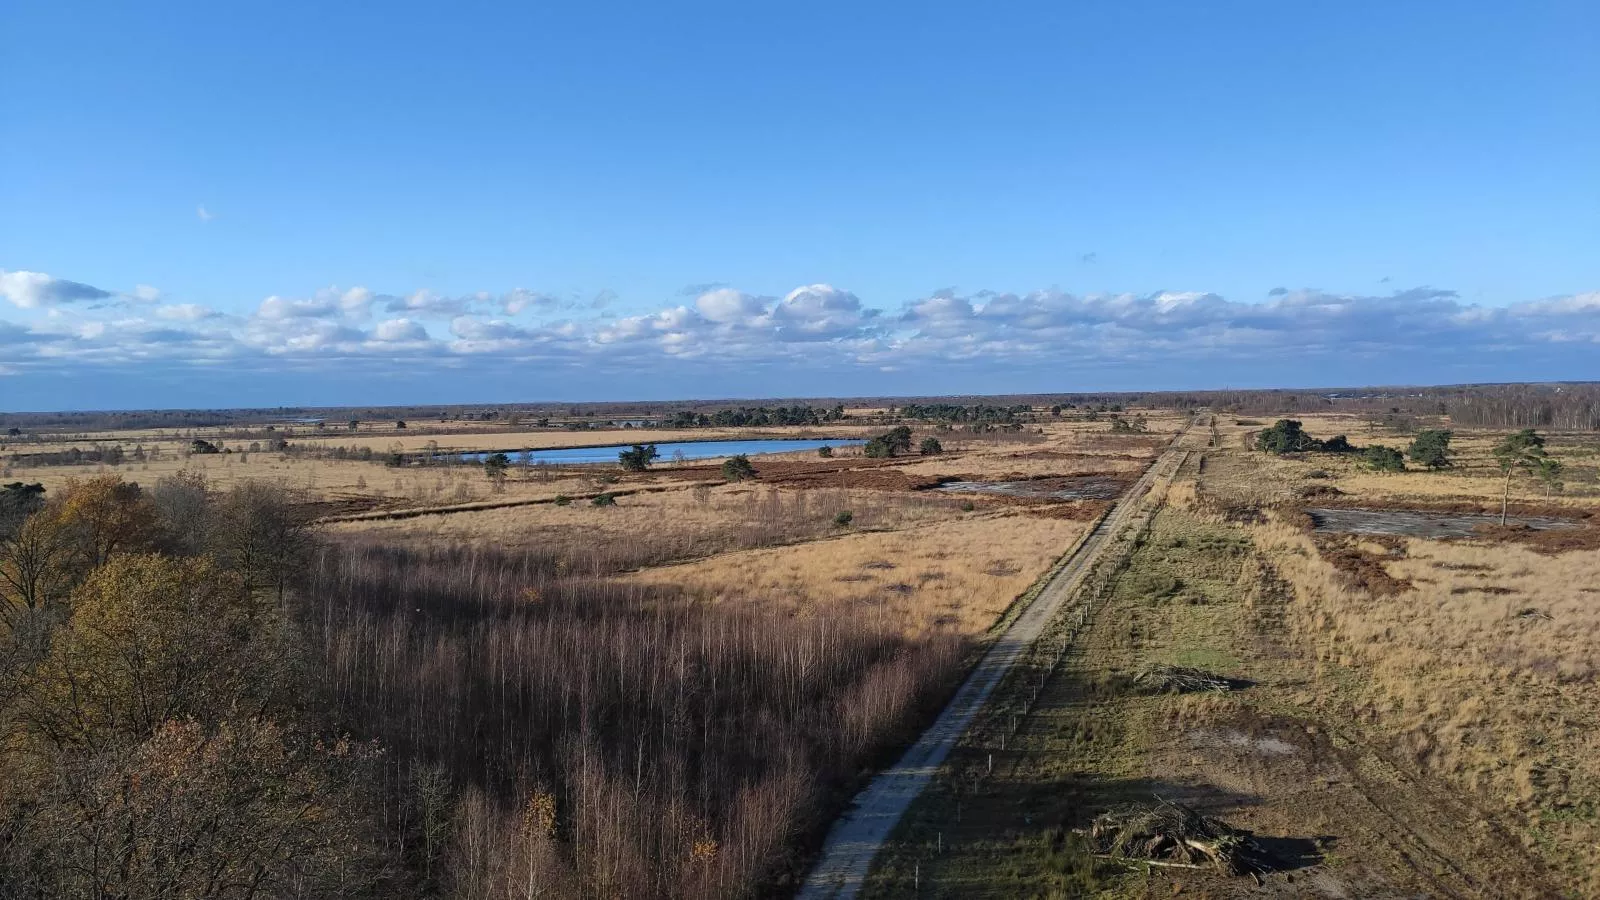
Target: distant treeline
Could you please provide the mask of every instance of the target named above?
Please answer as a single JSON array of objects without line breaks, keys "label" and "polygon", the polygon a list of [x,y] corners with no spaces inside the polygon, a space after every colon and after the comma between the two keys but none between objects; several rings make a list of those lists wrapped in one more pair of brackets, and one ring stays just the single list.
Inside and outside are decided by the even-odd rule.
[{"label": "distant treeline", "polygon": [[[1184,410],[1206,407],[1236,414],[1265,416],[1332,411],[1380,416],[1449,417],[1460,425],[1502,428],[1541,427],[1558,430],[1600,430],[1600,382],[1455,385],[1431,387],[1385,386],[1245,390],[928,396],[924,397],[789,398],[760,401],[708,400],[498,404],[428,406],[116,411],[48,413],[0,413],[0,429],[15,437],[34,432],[73,432],[159,428],[240,428],[267,424],[340,427],[351,420],[370,422],[413,420],[413,424],[479,420],[518,426],[564,427],[578,420],[619,421],[650,419],[676,427],[700,427],[703,416],[709,425],[782,424],[819,424],[842,415],[845,408],[898,409],[907,417],[941,419],[940,410],[1012,409],[1021,410],[1156,407]],[[800,421],[778,421],[800,409]]]},{"label": "distant treeline", "polygon": [[71,447],[61,451],[30,453],[11,452],[7,464],[13,466],[46,466],[91,465],[98,464],[115,466],[128,462],[143,462],[160,456],[160,448],[153,447],[148,450],[141,446],[135,446],[130,452],[119,445],[95,446],[85,449]]},{"label": "distant treeline", "polygon": [[1508,384],[1328,391],[1314,394],[1302,391],[1245,391],[1213,393],[1209,406],[1242,415],[1273,415],[1321,411],[1363,414],[1394,425],[1407,419],[1448,417],[1452,424],[1469,427],[1516,429],[1530,427],[1557,430],[1600,430],[1600,383],[1564,383],[1560,384]]},{"label": "distant treeline", "polygon": [[1469,393],[1445,401],[1452,423],[1467,426],[1520,429],[1532,427],[1559,430],[1600,431],[1600,384],[1574,384],[1570,385],[1504,385],[1491,392]]},{"label": "distant treeline", "polygon": [[681,411],[664,423],[667,427],[678,428],[713,427],[752,427],[820,425],[845,419],[846,414],[842,403],[829,408],[822,408],[806,405],[787,407],[744,407],[717,410],[710,413],[687,410]]},{"label": "distant treeline", "polygon": [[939,403],[935,404],[909,404],[899,408],[899,414],[906,418],[959,423],[978,422],[997,424],[1008,424],[1031,417],[1033,406],[1026,404],[1002,406],[985,404],[965,405]]},{"label": "distant treeline", "polygon": [[[272,438],[265,441],[253,441],[246,445],[227,446],[222,443],[198,439],[191,441],[188,447],[164,453],[157,443],[147,447],[137,442],[130,450],[117,443],[106,445],[97,443],[85,449],[74,446],[54,451],[22,452],[14,449],[6,459],[7,466],[54,466],[99,465],[113,466],[154,461],[173,455],[183,458],[198,454],[203,455],[228,453],[275,452],[304,457],[306,445],[293,445],[281,438]],[[339,459],[356,458],[359,451],[342,447],[330,448],[312,445],[311,456],[318,458],[330,457]],[[372,459],[372,452],[367,448],[362,459]]]}]

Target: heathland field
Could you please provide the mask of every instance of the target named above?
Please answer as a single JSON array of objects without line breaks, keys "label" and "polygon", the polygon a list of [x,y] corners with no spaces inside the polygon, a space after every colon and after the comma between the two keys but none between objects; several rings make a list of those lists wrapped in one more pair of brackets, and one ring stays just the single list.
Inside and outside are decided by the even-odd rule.
[{"label": "heathland field", "polygon": [[[217,878],[255,878],[272,896],[683,897],[784,896],[796,890],[850,797],[916,738],[1045,577],[1187,426],[1171,481],[1128,501],[1130,528],[1098,545],[1088,576],[981,712],[875,859],[864,897],[1588,897],[1600,892],[1600,642],[1600,435],[1541,429],[1508,454],[1510,429],[1463,425],[1440,413],[1317,409],[1292,430],[1258,398],[1214,398],[1209,406],[858,404],[796,425],[657,427],[669,414],[607,423],[374,419],[335,426],[231,416],[222,428],[17,432],[6,439],[0,555],[5,677],[0,683],[0,874],[30,895],[204,895],[197,859]],[[461,453],[693,440],[785,437],[859,438],[872,444],[747,458],[555,466],[462,459]],[[1452,431],[1435,468],[1403,454],[1427,431]],[[1180,809],[1186,832],[1160,832]]]},{"label": "heathland field", "polygon": [[[273,688],[253,706],[305,752],[300,761],[348,788],[315,822],[291,826],[265,811],[227,837],[258,847],[337,838],[346,852],[273,860],[267,876],[333,895],[365,890],[456,896],[730,896],[787,891],[803,872],[825,827],[866,774],[910,739],[949,693],[996,620],[1067,551],[1186,419],[1161,410],[1061,414],[1009,408],[976,425],[859,411],[825,426],[665,429],[392,426],[230,425],[225,429],[25,434],[5,446],[6,480],[45,487],[31,530],[72,535],[84,510],[112,507],[142,530],[116,551],[179,561],[200,554],[263,570],[272,609],[283,602],[294,664],[261,671],[232,660],[237,676]],[[460,453],[695,439],[881,436],[907,426],[882,452],[859,447],[753,456],[748,469],[725,469],[723,460],[556,466],[462,460]],[[146,764],[77,753],[56,732],[26,729],[13,771],[44,779]],[[150,872],[101,872],[89,821],[62,831],[40,819],[19,829],[15,850],[44,846],[94,877],[137,883]],[[237,727],[227,697],[193,695],[169,713],[206,729]],[[174,852],[188,825],[170,822],[138,847],[153,858]],[[363,742],[359,764],[325,756],[326,734]],[[32,879],[64,878],[36,855],[14,864]],[[64,571],[57,607],[70,617],[75,577]],[[44,702],[44,683],[27,685],[18,703]],[[244,550],[222,548],[222,533],[251,535]]]},{"label": "heathland field", "polygon": [[[1544,448],[1561,466],[1557,480],[1514,468],[1509,484],[1494,452],[1508,432],[1471,430],[1452,434],[1449,467],[1385,473],[1353,453],[1259,451],[1255,436],[1275,421],[1219,414],[1207,450],[1192,456],[1149,522],[1108,560],[1105,584],[1085,592],[1059,629],[1068,652],[1031,663],[998,697],[910,812],[869,878],[865,896],[1006,897],[1025,896],[1588,897],[1600,890],[1600,719],[1600,643],[1600,508],[1595,433],[1548,433]],[[1095,818],[1131,805],[1160,810],[1186,808],[1250,833],[1249,876],[1220,875],[1205,852],[1106,844],[1115,817]],[[1406,449],[1415,437],[1348,416],[1301,416],[1305,433]],[[1464,523],[1465,534],[1442,539],[1418,535],[1417,524]],[[1344,534],[1326,524],[1352,522],[1362,531]],[[1190,838],[1215,851],[1213,838],[1194,833]],[[1508,525],[1497,521],[1509,493]]]}]

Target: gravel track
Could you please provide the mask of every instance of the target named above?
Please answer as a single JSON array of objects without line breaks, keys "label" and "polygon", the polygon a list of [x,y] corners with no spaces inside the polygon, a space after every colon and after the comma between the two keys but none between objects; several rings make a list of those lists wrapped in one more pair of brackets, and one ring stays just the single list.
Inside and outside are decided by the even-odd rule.
[{"label": "gravel track", "polygon": [[1053,578],[993,644],[934,722],[895,764],[875,777],[832,826],[821,854],[797,896],[803,900],[854,898],[862,887],[874,857],[918,794],[922,791],[992,692],[1076,590],[1112,536],[1123,530],[1158,477],[1176,472],[1188,454],[1181,448],[1187,429],[1144,473],[1077,546]]}]

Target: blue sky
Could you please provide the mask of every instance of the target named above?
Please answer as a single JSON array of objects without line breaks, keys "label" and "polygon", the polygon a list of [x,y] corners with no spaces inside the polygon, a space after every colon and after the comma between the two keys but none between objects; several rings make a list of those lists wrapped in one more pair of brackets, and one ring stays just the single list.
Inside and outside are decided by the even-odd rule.
[{"label": "blue sky", "polygon": [[427,4],[87,4],[18,0],[0,11],[0,409],[1025,391],[1600,378],[1600,7],[1593,3]]}]

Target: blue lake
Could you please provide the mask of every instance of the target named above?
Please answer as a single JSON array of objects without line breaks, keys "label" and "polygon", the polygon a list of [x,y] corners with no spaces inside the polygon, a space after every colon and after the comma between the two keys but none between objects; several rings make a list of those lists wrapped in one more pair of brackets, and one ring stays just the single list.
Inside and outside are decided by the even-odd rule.
[{"label": "blue lake", "polygon": [[[821,446],[842,447],[863,445],[866,441],[859,439],[754,439],[669,442],[656,442],[657,464],[673,462],[680,457],[685,460],[697,460],[740,455],[755,455],[803,451],[815,452]],[[595,447],[543,449],[506,453],[514,461],[526,461],[531,463],[570,464],[617,463],[619,452],[631,449],[631,443]],[[490,454],[484,452],[462,453],[462,460],[481,461]]]}]

